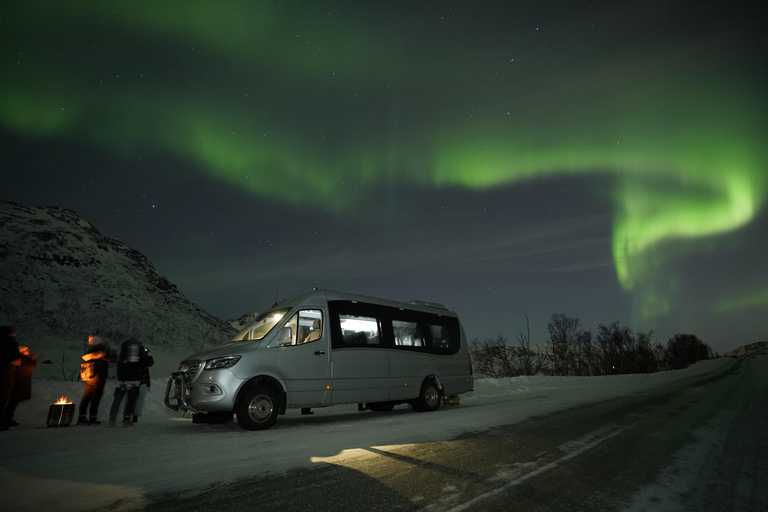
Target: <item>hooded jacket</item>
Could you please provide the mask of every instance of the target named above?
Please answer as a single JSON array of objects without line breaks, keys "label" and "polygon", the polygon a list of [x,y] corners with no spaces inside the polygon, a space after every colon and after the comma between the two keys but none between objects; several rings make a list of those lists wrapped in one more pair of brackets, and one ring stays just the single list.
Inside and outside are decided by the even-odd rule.
[{"label": "hooded jacket", "polygon": [[108,375],[108,363],[116,360],[116,352],[104,342],[99,339],[97,343],[88,346],[85,355],[93,355],[90,357],[83,357],[83,359],[93,365],[93,372],[96,377],[101,380],[105,380]]}]

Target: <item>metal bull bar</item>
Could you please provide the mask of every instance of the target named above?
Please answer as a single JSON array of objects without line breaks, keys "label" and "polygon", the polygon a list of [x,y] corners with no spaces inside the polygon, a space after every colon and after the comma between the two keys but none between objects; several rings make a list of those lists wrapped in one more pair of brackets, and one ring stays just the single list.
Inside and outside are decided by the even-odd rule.
[{"label": "metal bull bar", "polygon": [[[165,406],[175,411],[181,409],[195,413],[200,413],[200,411],[196,408],[187,403],[186,398],[187,389],[186,388],[186,376],[185,372],[180,371],[172,373],[168,380],[164,397],[164,402]],[[172,389],[178,392],[178,398],[174,393],[174,397],[170,394]]]}]

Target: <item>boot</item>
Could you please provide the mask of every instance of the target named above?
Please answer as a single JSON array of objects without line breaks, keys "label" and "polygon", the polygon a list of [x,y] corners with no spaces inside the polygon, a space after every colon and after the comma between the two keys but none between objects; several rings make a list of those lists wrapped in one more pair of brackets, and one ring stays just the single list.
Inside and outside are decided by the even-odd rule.
[{"label": "boot", "polygon": [[138,422],[138,416],[134,415],[132,419],[132,420],[134,424]]},{"label": "boot", "polygon": [[82,416],[79,416],[77,421],[76,424],[79,425],[87,425],[88,423],[86,416]]},{"label": "boot", "polygon": [[113,418],[109,418],[108,427],[111,428],[115,427],[116,425],[116,420]]},{"label": "boot", "polygon": [[132,427],[133,425],[133,423],[131,417],[125,417],[122,423],[123,427]]},{"label": "boot", "polygon": [[88,421],[88,424],[91,425],[100,425],[101,423],[95,416],[91,416]]}]

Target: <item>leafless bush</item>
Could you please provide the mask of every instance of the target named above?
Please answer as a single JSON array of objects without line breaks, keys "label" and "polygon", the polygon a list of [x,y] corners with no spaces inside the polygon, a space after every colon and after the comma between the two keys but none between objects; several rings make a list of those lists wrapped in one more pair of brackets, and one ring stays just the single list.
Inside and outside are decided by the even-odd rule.
[{"label": "leafless bush", "polygon": [[680,334],[669,340],[666,348],[655,342],[655,331],[633,333],[631,328],[615,322],[608,325],[598,325],[597,335],[593,338],[592,333],[583,329],[580,320],[557,312],[550,318],[548,329],[550,336],[543,350],[537,350],[537,345],[531,346],[528,319],[526,314],[526,333],[520,332],[516,339],[519,346],[510,346],[507,339],[500,333],[494,338],[488,338],[482,341],[476,339],[471,342],[470,351],[475,369],[479,375],[494,378],[534,375],[541,372],[562,376],[586,376],[635,373],[650,373],[665,369],[681,368],[701,359],[712,357],[712,350],[694,335]]},{"label": "leafless bush", "polygon": [[478,373],[490,378],[510,377],[518,375],[515,366],[516,355],[514,354],[513,347],[508,346],[506,338],[499,333],[496,338],[487,338],[482,341],[476,339],[472,341],[471,347],[471,351],[473,366]]},{"label": "leafless bush", "polygon": [[65,381],[78,381],[80,378],[80,364],[78,363],[74,369],[72,364],[67,365],[71,360],[67,350],[62,350],[61,368],[62,376]]},{"label": "leafless bush", "polygon": [[520,332],[517,337],[519,346],[510,346],[507,338],[500,334],[493,338],[488,338],[482,341],[476,339],[472,341],[470,349],[474,368],[481,375],[492,378],[511,377],[522,375],[534,375],[543,370],[546,362],[546,353],[530,347],[530,332],[528,328],[527,333]]}]

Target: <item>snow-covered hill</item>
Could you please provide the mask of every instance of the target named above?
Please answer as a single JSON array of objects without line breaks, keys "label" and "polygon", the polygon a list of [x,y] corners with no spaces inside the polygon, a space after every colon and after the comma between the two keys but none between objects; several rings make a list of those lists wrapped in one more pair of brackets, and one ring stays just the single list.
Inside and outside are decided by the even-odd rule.
[{"label": "snow-covered hill", "polygon": [[8,202],[0,203],[0,324],[16,325],[19,342],[31,346],[40,359],[52,359],[54,364],[41,366],[39,373],[47,373],[46,377],[62,377],[77,368],[87,335],[97,332],[115,347],[137,327],[144,333],[144,341],[154,353],[169,354],[170,365],[176,365],[180,356],[229,340],[236,330],[226,322],[209,314],[182,295],[176,287],[158,272],[146,257],[116,240],[102,236],[94,226],[74,212],[60,207],[34,207]]},{"label": "snow-covered hill", "polygon": [[762,341],[742,346],[729,352],[722,354],[722,357],[741,357],[768,354],[768,341]]},{"label": "snow-covered hill", "polygon": [[248,313],[243,315],[236,319],[228,320],[228,323],[237,331],[239,331],[249,324],[258,316],[258,312]]}]

